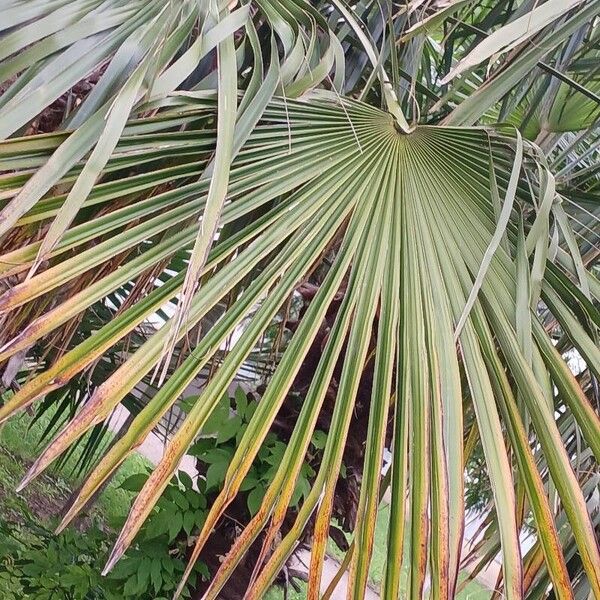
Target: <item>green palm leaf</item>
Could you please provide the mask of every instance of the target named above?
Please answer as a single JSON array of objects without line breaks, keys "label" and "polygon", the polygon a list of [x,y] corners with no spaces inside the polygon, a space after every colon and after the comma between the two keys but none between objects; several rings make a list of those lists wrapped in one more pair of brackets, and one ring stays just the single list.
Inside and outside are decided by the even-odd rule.
[{"label": "green palm leaf", "polygon": [[[600,562],[593,485],[574,464],[573,436],[581,434],[590,471],[600,456],[600,417],[589,399],[600,370],[598,339],[600,287],[586,252],[582,255],[564,199],[597,198],[597,174],[586,161],[597,159],[598,143],[583,136],[570,143],[561,131],[591,128],[594,100],[576,87],[595,90],[595,79],[572,73],[578,86],[529,85],[530,72],[543,57],[560,56],[570,74],[598,35],[586,26],[599,12],[595,2],[523,4],[521,13],[495,21],[484,59],[502,49],[521,50],[480,86],[485,73],[466,41],[446,71],[475,70],[448,92],[440,70],[432,80],[433,28],[462,16],[474,2],[458,2],[420,21],[408,10],[377,22],[369,4],[286,2],[217,3],[207,11],[195,2],[56,1],[6,5],[6,35],[0,39],[0,76],[6,79],[26,69],[0,100],[0,132],[8,139],[87,73],[109,63],[93,91],[64,122],[65,131],[10,138],[0,144],[0,269],[1,361],[8,363],[59,335],[100,302],[123,303],[95,332],[46,363],[0,406],[0,422],[87,372],[105,353],[119,352],[133,332],[160,314],[166,316],[93,391],[32,465],[21,486],[41,473],[142,384],[158,375],[157,388],[124,434],[92,469],[60,527],[65,527],[138,444],[178,402],[187,387],[209,367],[211,375],[135,501],[106,566],[108,572],[129,547],[186,454],[295,291],[319,268],[323,279],[281,355],[227,469],[224,483],[196,540],[187,575],[240,488],[315,343],[325,317],[334,315],[280,463],[259,507],[212,576],[204,597],[216,598],[254,542],[261,548],[245,597],[261,599],[310,527],[313,543],[307,597],[318,598],[336,490],[358,403],[369,406],[353,545],[348,556],[348,598],[364,598],[372,552],[377,508],[385,486],[392,486],[383,598],[396,599],[400,594],[402,568],[408,569],[407,598],[423,598],[429,577],[433,598],[452,598],[457,593],[465,520],[464,464],[475,443],[482,447],[493,499],[480,555],[502,555],[502,591],[507,598],[538,597],[550,586],[556,598],[573,598],[582,589],[600,598]],[[291,524],[283,524],[318,420],[332,388],[336,391],[320,467]],[[546,98],[535,122],[551,124],[537,140],[551,156],[515,128],[494,124],[492,115],[505,115],[524,132],[530,119],[514,108],[513,96]],[[407,122],[417,91],[429,105],[436,96],[437,124]],[[534,547],[522,557],[520,535],[527,512],[537,533]],[[567,363],[568,351],[584,358],[589,383],[575,377]],[[410,94],[401,91],[399,60],[419,83]],[[200,330],[196,345],[172,362],[175,347]],[[380,477],[385,447],[393,455],[390,478]],[[578,173],[577,186],[564,186],[563,171]],[[105,24],[87,30],[79,24],[95,15]],[[397,54],[395,36],[405,34],[408,47]],[[497,14],[476,3],[483,22]],[[354,86],[341,97],[350,65]],[[576,107],[578,118],[563,120],[564,112]],[[537,42],[542,28],[548,34],[543,49]],[[587,221],[596,227],[597,202]],[[219,314],[212,326],[201,329],[211,314]],[[234,333],[236,343],[222,351]]]}]

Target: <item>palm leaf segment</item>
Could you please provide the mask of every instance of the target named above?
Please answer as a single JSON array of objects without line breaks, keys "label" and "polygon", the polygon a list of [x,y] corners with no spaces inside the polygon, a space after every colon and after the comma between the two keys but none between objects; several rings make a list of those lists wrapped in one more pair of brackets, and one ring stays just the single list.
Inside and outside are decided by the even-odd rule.
[{"label": "palm leaf segment", "polygon": [[[92,471],[61,527],[73,518],[99,486],[149,432],[235,330],[245,323],[239,340],[221,362],[134,503],[106,568],[110,568],[127,549],[204,423],[288,297],[328,253],[334,256],[322,286],[286,349],[230,465],[223,488],[198,539],[192,560],[196,559],[218,519],[235,496],[295,378],[334,297],[343,285],[344,297],[282,461],[260,509],[234,545],[211,584],[206,597],[215,599],[245,551],[264,529],[263,551],[247,597],[260,599],[290,554],[312,515],[316,514],[308,596],[317,598],[334,492],[362,371],[376,330],[375,364],[360,502],[350,572],[350,597],[363,598],[369,566],[388,417],[395,421],[391,484],[392,498],[384,597],[398,597],[402,564],[408,565],[410,597],[421,597],[428,573],[437,597],[452,597],[457,583],[463,533],[463,413],[473,410],[493,488],[495,512],[487,543],[488,552],[502,551],[504,588],[507,598],[520,598],[538,573],[541,555],[557,597],[573,597],[552,505],[559,500],[593,594],[600,596],[600,556],[586,500],[591,492],[581,489],[554,415],[554,389],[570,411],[595,457],[600,457],[600,421],[535,311],[541,298],[596,377],[600,375],[600,358],[596,343],[598,281],[584,268],[575,244],[558,253],[549,234],[552,222],[569,225],[540,150],[509,129],[420,126],[408,134],[402,118],[368,105],[326,92],[306,93],[332,69],[335,42],[323,52],[323,73],[298,66],[282,97],[267,75],[240,103],[235,131],[214,118],[237,93],[221,76],[217,94],[198,90],[147,104],[163,108],[156,116],[124,122],[99,171],[115,176],[90,188],[77,202],[69,194],[42,196],[57,182],[77,185],[89,163],[78,163],[103,132],[92,115],[70,138],[61,133],[8,141],[1,147],[4,162],[17,172],[5,178],[6,197],[17,196],[2,212],[9,241],[1,261],[4,278],[30,273],[0,296],[0,310],[9,324],[0,359],[10,359],[124,285],[139,278],[184,248],[203,248],[195,266],[202,287],[189,286],[189,268],[148,293],[28,382],[0,410],[1,420],[22,409],[86,369],[153,313],[183,292],[187,306],[148,339],[95,392],[32,466],[24,483],[37,475],[96,423],[101,422],[140,381],[159,366],[167,346],[190,332],[213,308],[225,302],[228,308],[137,416],[128,431]],[[340,355],[344,363],[322,465],[291,529],[276,548],[272,546],[285,514],[326,393]],[[27,241],[27,228],[53,216],[55,225],[69,201],[76,210],[107,204],[125,191],[135,200],[106,214],[74,224],[65,219],[52,243]],[[537,542],[529,556],[520,557],[518,504],[525,496],[536,523]],[[122,252],[125,257],[119,269],[102,272],[77,290],[79,280]],[[71,143],[71,161],[61,173],[46,166]],[[221,66],[234,59],[229,33],[218,42]],[[225,184],[210,174],[220,157],[232,163]],[[268,2],[260,3],[283,41],[284,28]],[[143,191],[173,177],[182,183],[150,196]],[[211,233],[221,232],[215,244],[198,235],[198,222]],[[90,124],[91,135],[82,147],[71,140]],[[176,161],[161,171],[151,168],[159,155]],[[133,177],[123,175],[133,150],[137,172]],[[206,168],[202,177],[191,182],[199,163]],[[47,307],[43,298],[56,293],[58,301]],[[58,293],[66,286],[78,291],[68,296]],[[149,240],[145,252],[130,251]],[[251,115],[251,100],[263,106]],[[32,177],[30,166],[43,165]]]}]

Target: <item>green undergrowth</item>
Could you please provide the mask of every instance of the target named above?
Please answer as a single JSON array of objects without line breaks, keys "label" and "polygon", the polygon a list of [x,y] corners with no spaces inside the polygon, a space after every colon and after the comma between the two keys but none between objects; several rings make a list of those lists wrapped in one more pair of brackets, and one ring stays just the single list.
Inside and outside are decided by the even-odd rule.
[{"label": "green undergrowth", "polygon": [[[24,413],[11,418],[0,430],[0,523],[16,524],[20,543],[40,544],[38,526],[49,536],[70,493],[80,482],[77,470],[83,449],[73,453],[60,465],[53,465],[32,482],[20,493],[16,493],[15,489],[28,467],[44,446],[40,439],[53,416],[49,412],[34,422],[29,414]],[[108,551],[108,544],[114,537],[113,524],[122,521],[130,506],[135,490],[126,484],[125,489],[120,485],[134,476],[148,471],[151,463],[139,454],[132,453],[99,498],[90,514],[83,515],[76,523],[70,534],[74,543],[92,527],[100,529],[103,533],[96,542],[100,553]],[[369,584],[374,590],[378,589],[384,573],[386,557],[386,535],[389,518],[389,507],[384,503],[378,512]],[[491,592],[474,580],[456,598],[462,600],[488,600]],[[291,584],[287,591],[287,600],[303,600],[306,596],[306,583],[296,580],[296,590]],[[343,560],[344,554],[331,539],[328,546],[328,555],[339,561]],[[281,600],[284,596],[283,588],[273,587],[266,596],[264,600]],[[90,564],[86,575],[88,581],[95,578],[95,564]],[[7,575],[9,567],[5,564],[4,570],[0,569],[0,591],[2,591],[2,577]],[[13,600],[6,591],[2,600]],[[18,591],[14,597],[30,597]],[[104,444],[109,442],[111,435],[107,434]]]}]

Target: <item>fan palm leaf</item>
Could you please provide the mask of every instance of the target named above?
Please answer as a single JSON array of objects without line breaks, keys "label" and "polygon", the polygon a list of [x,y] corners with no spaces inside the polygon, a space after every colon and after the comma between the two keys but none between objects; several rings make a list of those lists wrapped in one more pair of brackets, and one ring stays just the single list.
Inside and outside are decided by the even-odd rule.
[{"label": "fan palm leaf", "polygon": [[[464,531],[464,464],[471,447],[479,439],[489,472],[493,501],[481,555],[501,553],[503,593],[509,598],[535,597],[550,585],[556,598],[574,598],[575,581],[569,570],[577,559],[585,591],[600,597],[600,554],[595,513],[588,506],[594,493],[593,477],[582,480],[574,463],[573,433],[579,429],[593,470],[600,455],[600,420],[586,390],[568,367],[565,345],[584,359],[591,380],[600,376],[600,284],[582,254],[565,203],[579,192],[596,197],[584,161],[595,159],[593,140],[577,147],[579,188],[561,189],[560,172],[556,178],[551,170],[573,155],[573,146],[561,149],[550,166],[540,146],[509,125],[495,125],[493,115],[510,114],[512,123],[523,122],[506,98],[524,84],[539,61],[576,40],[587,52],[563,54],[570,74],[594,94],[594,80],[570,71],[587,54],[589,24],[598,14],[598,3],[526,3],[488,39],[486,56],[519,48],[512,60],[506,60],[482,85],[484,75],[464,43],[454,73],[474,69],[448,93],[440,76],[431,92],[431,49],[439,42],[423,33],[433,24],[459,18],[474,2],[458,2],[417,23],[413,10],[374,18],[371,3],[215,3],[205,10],[196,2],[119,3],[118,1],[8,3],[0,76],[5,79],[26,69],[0,100],[0,132],[7,139],[84,76],[108,63],[96,87],[55,133],[11,137],[0,144],[0,361],[13,361],[136,282],[152,281],[91,335],[45,363],[0,408],[1,422],[75,379],[160,311],[167,316],[97,387],[38,457],[21,484],[26,485],[100,422],[146,379],[158,387],[124,434],[91,471],[59,528],[65,527],[207,367],[215,368],[135,501],[105,568],[110,570],[132,542],[223,395],[299,286],[321,267],[325,277],[279,359],[232,459],[190,559],[190,569],[235,498],[339,293],[343,294],[281,461],[256,514],[226,554],[204,597],[215,599],[255,540],[262,546],[246,597],[261,599],[309,526],[314,534],[307,597],[318,599],[322,567],[342,460],[368,362],[374,365],[354,541],[348,559],[348,598],[364,598],[382,482],[380,475],[389,421],[393,421],[390,521],[383,598],[398,598],[402,568],[409,569],[406,595],[423,598],[429,576],[433,598],[450,598],[457,592]],[[563,129],[590,130],[595,118],[593,99],[563,80],[556,86],[540,86],[548,102],[538,121],[559,137]],[[291,526],[282,527],[320,413],[329,390],[336,388],[331,421],[318,473]],[[404,79],[422,77],[418,91],[444,120],[436,124],[410,123],[406,116],[416,92],[402,94],[398,61],[403,58]],[[214,309],[220,315],[173,367],[169,357]],[[520,538],[525,510],[534,520],[536,544],[522,557]],[[399,55],[389,36],[408,31],[410,48]],[[556,343],[549,322],[557,323],[569,343]],[[578,107],[578,118],[559,123],[565,111]],[[237,340],[225,354],[220,351],[235,332]],[[465,433],[466,414],[474,415],[469,437]],[[512,30],[514,43],[496,40]],[[351,90],[345,71],[353,69]]]}]

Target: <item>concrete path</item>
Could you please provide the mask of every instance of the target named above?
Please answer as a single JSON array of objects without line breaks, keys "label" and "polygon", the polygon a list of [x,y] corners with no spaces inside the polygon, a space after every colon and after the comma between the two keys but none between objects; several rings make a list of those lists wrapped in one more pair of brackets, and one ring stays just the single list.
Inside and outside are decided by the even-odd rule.
[{"label": "concrete path", "polygon": [[[157,465],[163,457],[165,445],[164,441],[152,431],[136,450],[137,452],[149,460],[153,465]],[[108,426],[113,432],[117,432],[129,416],[129,411],[120,404],[115,410],[109,421]],[[193,457],[185,455],[180,464],[179,469],[185,471],[194,479],[197,474],[197,470],[195,466],[195,461]]]}]

